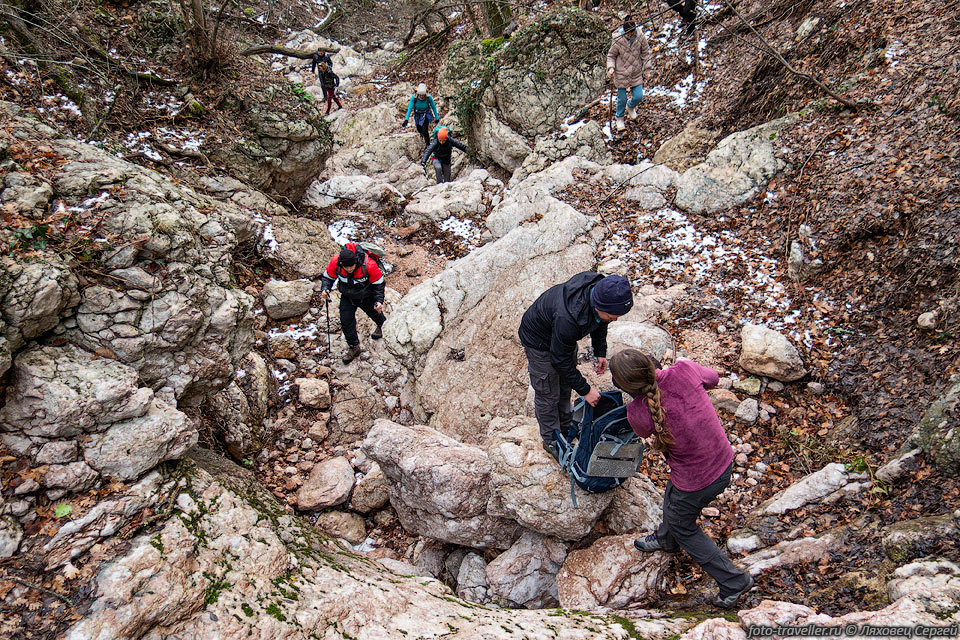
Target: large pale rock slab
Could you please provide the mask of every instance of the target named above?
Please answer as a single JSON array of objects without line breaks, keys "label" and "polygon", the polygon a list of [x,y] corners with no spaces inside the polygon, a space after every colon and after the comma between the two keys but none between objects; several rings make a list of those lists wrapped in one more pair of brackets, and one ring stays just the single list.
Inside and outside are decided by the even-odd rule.
[{"label": "large pale rock slab", "polygon": [[319,278],[326,268],[331,258],[339,253],[340,247],[331,239],[325,224],[311,219],[285,216],[273,218],[264,228],[261,236],[258,241],[258,250],[277,271],[280,276],[289,280],[295,280],[300,278],[313,279]]},{"label": "large pale rock slab", "polygon": [[0,264],[0,277],[7,280],[0,289],[0,318],[7,324],[6,329],[0,328],[15,350],[26,341],[37,337],[54,328],[65,314],[79,303],[80,299],[77,289],[78,283],[76,278],[56,254],[44,252],[40,254],[35,262],[21,262],[5,257]]},{"label": "large pale rock slab", "polygon": [[380,179],[380,175],[389,172],[400,160],[419,161],[424,150],[422,140],[417,132],[412,132],[371,139],[367,140],[357,147],[346,148],[329,159],[325,168],[329,175],[364,175]]},{"label": "large pale rock slab", "polygon": [[735,133],[723,139],[704,161],[686,170],[677,181],[676,205],[686,211],[699,214],[717,212],[743,202],[754,196],[786,163],[778,157],[777,132],[796,121],[798,117],[794,114],[747,130]]},{"label": "large pale rock slab", "polygon": [[334,127],[334,143],[342,148],[347,149],[360,146],[366,142],[382,138],[396,128],[399,123],[397,106],[389,102],[382,102],[372,107],[347,113],[347,116]]},{"label": "large pale rock slab", "polygon": [[344,444],[356,442],[364,438],[377,418],[386,415],[387,411],[382,397],[375,386],[357,377],[340,377],[341,386],[333,392],[331,411],[331,429],[329,443]]},{"label": "large pale rock slab", "polygon": [[613,492],[590,494],[575,488],[579,508],[574,508],[571,499],[570,480],[552,457],[543,450],[536,421],[531,418],[518,416],[513,418],[494,418],[490,424],[488,451],[491,466],[490,487],[504,513],[521,524],[524,528],[564,540],[576,540],[588,534],[596,521],[613,499]]},{"label": "large pale rock slab", "polygon": [[[541,292],[581,271],[592,269],[594,262],[593,238],[587,234],[593,223],[572,208],[552,198],[552,205],[541,220],[517,227],[501,239],[478,248],[465,257],[450,264],[443,272],[412,289],[399,303],[384,325],[385,346],[402,360],[414,378],[420,407],[432,426],[463,441],[480,445],[485,444],[487,424],[491,416],[509,417],[522,413],[528,386],[525,356],[516,331],[524,311]],[[464,351],[462,358],[450,359],[450,352]],[[515,276],[520,268],[525,273],[522,281]]]},{"label": "large pale rock slab", "polygon": [[516,543],[486,566],[487,583],[491,594],[507,601],[513,606],[540,609],[559,605],[556,577],[568,553],[565,545],[554,539],[540,536],[530,531],[524,533]]},{"label": "large pale rock slab", "polygon": [[[249,635],[273,638],[325,637],[335,627],[337,636],[348,635],[357,638],[424,638],[521,640],[549,627],[548,636],[569,640],[627,640],[630,634],[616,619],[570,612],[560,617],[553,611],[483,609],[459,599],[441,582],[413,574],[418,570],[400,562],[396,573],[383,568],[390,561],[374,562],[347,549],[302,520],[286,514],[283,507],[248,471],[206,452],[194,450],[188,467],[190,490],[176,494],[177,514],[158,520],[150,534],[135,537],[99,566],[86,564],[93,573],[90,605],[64,634],[68,640],[133,637],[161,633],[187,638],[245,638]],[[623,613],[645,637],[662,637],[685,630],[691,623],[637,612]],[[296,599],[276,597],[258,601],[262,594],[276,593],[278,584],[297,595]]]},{"label": "large pale rock slab", "polygon": [[347,501],[354,486],[354,471],[348,460],[344,457],[336,457],[317,464],[312,469],[309,477],[296,493],[296,503],[301,510],[309,511],[342,504]]},{"label": "large pale rock slab", "polygon": [[588,548],[570,552],[557,577],[560,604],[565,608],[594,609],[599,607],[624,608],[633,603],[654,600],[664,588],[667,568],[671,558],[665,553],[641,553],[633,547],[634,535],[622,535],[601,538]]},{"label": "large pale rock slab", "polygon": [[487,513],[492,496],[490,490],[491,464],[486,453],[480,449],[462,444],[428,427],[420,426],[407,427],[379,418],[361,446],[364,453],[378,464],[389,482],[390,501],[406,531],[441,541],[478,548],[509,548],[516,531],[516,523]]},{"label": "large pale rock slab", "polygon": [[656,530],[662,520],[662,510],[663,494],[645,475],[637,474],[612,491],[613,499],[603,515],[603,520],[612,531],[617,534],[636,533]]},{"label": "large pale rock slab", "polygon": [[804,376],[807,372],[796,348],[783,335],[764,326],[748,324],[741,330],[741,355],[739,361],[740,366],[750,373],[762,375],[785,382],[794,381]]}]

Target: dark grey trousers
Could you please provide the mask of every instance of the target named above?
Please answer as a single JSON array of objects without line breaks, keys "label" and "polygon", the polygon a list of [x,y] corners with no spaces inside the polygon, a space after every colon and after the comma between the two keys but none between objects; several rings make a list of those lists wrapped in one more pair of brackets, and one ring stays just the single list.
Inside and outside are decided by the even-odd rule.
[{"label": "dark grey trousers", "polygon": [[558,430],[565,436],[572,421],[571,388],[564,383],[552,363],[550,352],[523,347],[528,361],[528,369],[531,385],[534,391],[534,403],[535,415],[538,422],[541,438],[545,441],[553,441],[553,430]]},{"label": "dark grey trousers", "polygon": [[433,163],[437,183],[450,182],[451,180],[451,164],[447,163],[444,163],[438,159],[434,158]]},{"label": "dark grey trousers", "polygon": [[748,582],[747,574],[735,567],[725,553],[703,532],[697,522],[702,510],[728,486],[732,470],[732,463],[714,483],[699,491],[687,492],[677,489],[669,480],[664,494],[663,511],[663,521],[657,531],[657,538],[665,551],[675,552],[681,549],[690,555],[704,571],[708,573],[719,585],[721,598],[744,589]]}]

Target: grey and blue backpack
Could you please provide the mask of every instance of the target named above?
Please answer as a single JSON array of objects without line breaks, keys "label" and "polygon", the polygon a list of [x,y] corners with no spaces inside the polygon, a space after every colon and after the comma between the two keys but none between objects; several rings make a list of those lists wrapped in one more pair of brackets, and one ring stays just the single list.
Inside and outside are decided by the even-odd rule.
[{"label": "grey and blue backpack", "polygon": [[571,477],[571,499],[576,509],[577,503],[574,489],[575,485],[590,493],[600,493],[613,489],[635,474],[642,458],[644,444],[633,431],[627,420],[627,405],[623,403],[622,392],[616,390],[603,392],[596,406],[592,406],[580,398],[574,408],[573,422],[565,438],[558,430],[553,433],[558,447],[560,464]]}]

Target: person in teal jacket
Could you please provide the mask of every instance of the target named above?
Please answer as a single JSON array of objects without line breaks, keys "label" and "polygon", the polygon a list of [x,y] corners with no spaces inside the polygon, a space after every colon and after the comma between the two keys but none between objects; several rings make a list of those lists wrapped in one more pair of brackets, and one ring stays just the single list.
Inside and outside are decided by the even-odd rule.
[{"label": "person in teal jacket", "polygon": [[412,113],[413,114],[416,128],[424,142],[425,146],[428,146],[430,142],[430,129],[429,125],[433,122],[439,120],[437,109],[433,97],[427,93],[427,88],[425,83],[420,83],[415,94],[411,95],[406,116],[403,122],[403,126],[406,127]]}]

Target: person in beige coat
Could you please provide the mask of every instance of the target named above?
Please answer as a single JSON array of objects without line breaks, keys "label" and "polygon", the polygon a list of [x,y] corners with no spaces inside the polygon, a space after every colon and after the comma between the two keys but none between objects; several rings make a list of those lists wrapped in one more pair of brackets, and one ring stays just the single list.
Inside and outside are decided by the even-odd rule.
[{"label": "person in beige coat", "polygon": [[[626,110],[632,120],[637,118],[636,108],[643,96],[643,85],[650,68],[651,49],[643,33],[633,21],[632,16],[628,14],[624,19],[622,28],[615,34],[607,56],[606,64],[608,77],[612,79],[617,90],[617,128],[622,131],[625,127],[623,117]],[[627,89],[631,92],[629,102],[627,98]]]}]

